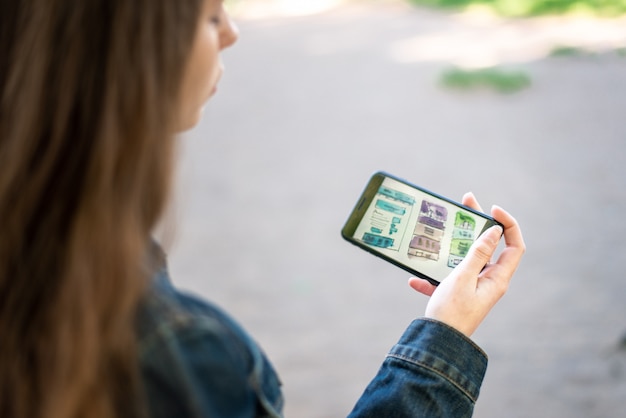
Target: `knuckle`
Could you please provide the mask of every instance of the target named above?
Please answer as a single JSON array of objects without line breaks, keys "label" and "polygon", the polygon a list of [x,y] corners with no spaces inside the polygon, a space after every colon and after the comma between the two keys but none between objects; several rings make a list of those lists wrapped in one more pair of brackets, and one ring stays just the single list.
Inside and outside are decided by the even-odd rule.
[{"label": "knuckle", "polygon": [[508,290],[509,286],[509,281],[500,280],[495,282],[496,292],[499,296],[500,297],[504,295]]},{"label": "knuckle", "polygon": [[475,255],[479,258],[483,260],[488,261],[491,257],[493,250],[490,245],[484,242],[476,242],[477,245],[475,246],[474,251]]},{"label": "knuckle", "polygon": [[490,293],[496,302],[501,299],[508,290],[509,286],[508,280],[503,280],[500,278],[495,277],[493,275],[486,277],[490,283]]}]

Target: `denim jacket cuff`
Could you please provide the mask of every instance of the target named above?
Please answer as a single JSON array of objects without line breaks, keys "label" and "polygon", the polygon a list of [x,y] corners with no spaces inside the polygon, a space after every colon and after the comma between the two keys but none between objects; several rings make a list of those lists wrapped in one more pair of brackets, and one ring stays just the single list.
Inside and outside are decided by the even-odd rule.
[{"label": "denim jacket cuff", "polygon": [[399,359],[430,370],[448,381],[455,386],[474,402],[476,402],[486,370],[488,361],[486,353],[466,336],[455,329],[441,322],[427,318],[420,318],[412,322],[396,345],[389,352],[388,357]]}]

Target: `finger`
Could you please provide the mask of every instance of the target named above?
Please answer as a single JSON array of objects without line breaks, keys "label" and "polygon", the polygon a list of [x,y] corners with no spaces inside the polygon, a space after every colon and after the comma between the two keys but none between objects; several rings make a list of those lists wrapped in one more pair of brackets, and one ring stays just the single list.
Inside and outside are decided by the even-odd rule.
[{"label": "finger", "polygon": [[483,211],[475,196],[474,196],[472,192],[469,192],[465,193],[462,199],[462,204],[480,212],[484,212]]},{"label": "finger", "polygon": [[520,227],[515,218],[502,208],[496,205],[492,207],[491,213],[494,218],[504,225],[504,229],[505,241],[508,245],[525,248],[525,246]]},{"label": "finger", "polygon": [[476,240],[472,245],[467,255],[455,271],[468,272],[467,276],[476,279],[483,269],[489,262],[496,249],[502,233],[502,229],[498,224],[491,227]]},{"label": "finger", "polygon": [[409,280],[409,285],[415,290],[427,296],[431,296],[435,290],[436,286],[426,280],[415,277],[411,277]]},{"label": "finger", "polygon": [[526,249],[525,243],[518,222],[507,211],[495,205],[492,209],[492,216],[504,225],[505,248],[501,253],[496,263],[499,267],[504,269],[505,273],[510,276],[516,269]]}]

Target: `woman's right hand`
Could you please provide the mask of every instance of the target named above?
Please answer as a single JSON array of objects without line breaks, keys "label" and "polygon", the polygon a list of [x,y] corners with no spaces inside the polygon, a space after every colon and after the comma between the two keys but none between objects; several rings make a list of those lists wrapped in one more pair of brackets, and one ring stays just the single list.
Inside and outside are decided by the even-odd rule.
[{"label": "woman's right hand", "polygon": [[[504,231],[498,226],[493,226],[479,237],[473,244],[464,260],[436,287],[425,280],[413,276],[409,281],[409,285],[418,292],[431,296],[426,309],[425,316],[442,322],[470,337],[492,308],[505,293],[512,277],[525,251],[525,245],[518,222],[508,212],[497,206],[492,206],[491,215],[504,225]],[[473,194],[468,193],[463,196],[462,203],[477,210],[482,211]],[[503,232],[506,245],[495,263],[490,262]]]}]

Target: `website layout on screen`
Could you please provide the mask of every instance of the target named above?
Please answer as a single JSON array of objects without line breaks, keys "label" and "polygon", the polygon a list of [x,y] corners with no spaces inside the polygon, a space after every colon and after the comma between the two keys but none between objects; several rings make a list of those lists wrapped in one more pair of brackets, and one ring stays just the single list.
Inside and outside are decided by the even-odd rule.
[{"label": "website layout on screen", "polygon": [[390,178],[385,178],[354,234],[354,238],[375,249],[381,253],[413,268],[439,281],[445,278],[455,266],[463,260],[474,240],[483,229],[487,220],[470,212]]}]

